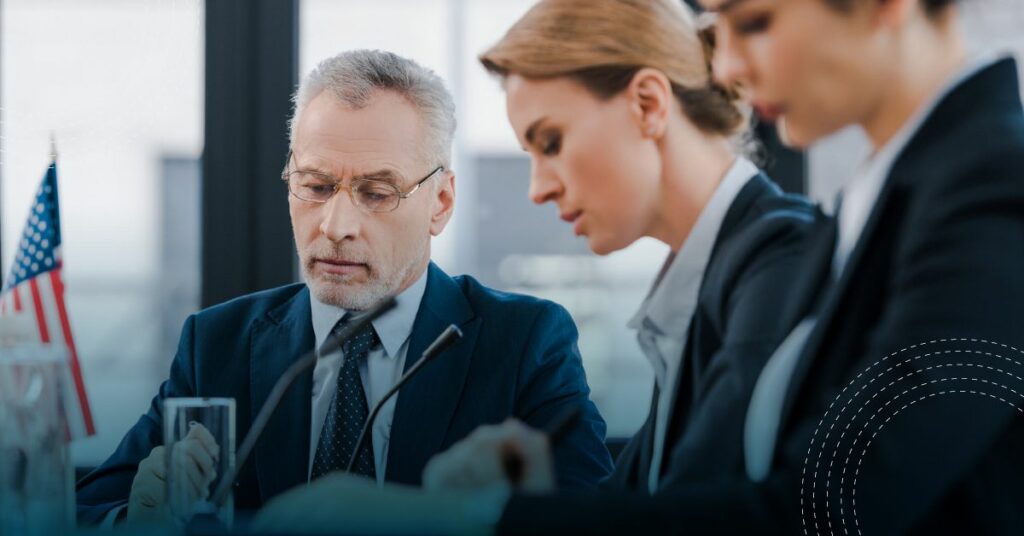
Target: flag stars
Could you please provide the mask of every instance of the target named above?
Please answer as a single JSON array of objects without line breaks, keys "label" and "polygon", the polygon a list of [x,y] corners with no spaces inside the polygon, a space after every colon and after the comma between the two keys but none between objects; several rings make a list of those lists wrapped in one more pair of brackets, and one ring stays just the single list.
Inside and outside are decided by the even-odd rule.
[{"label": "flag stars", "polygon": [[17,245],[17,250],[9,277],[5,282],[5,288],[10,288],[46,272],[60,267],[60,242],[58,201],[56,197],[56,179],[51,168],[47,173],[37,191]]}]

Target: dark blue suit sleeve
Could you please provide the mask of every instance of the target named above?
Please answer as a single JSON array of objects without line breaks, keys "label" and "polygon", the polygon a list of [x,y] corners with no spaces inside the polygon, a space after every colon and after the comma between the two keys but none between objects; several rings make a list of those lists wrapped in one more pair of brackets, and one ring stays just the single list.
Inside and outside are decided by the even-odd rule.
[{"label": "dark blue suit sleeve", "polygon": [[611,457],[604,443],[606,426],[596,407],[589,398],[590,393],[577,344],[577,330],[568,312],[556,304],[548,303],[538,316],[531,329],[519,373],[516,416],[532,427],[542,429],[566,409],[575,405],[582,407],[583,416],[572,429],[553,449],[555,468],[559,488],[593,488],[611,473],[612,467]]},{"label": "dark blue suit sleeve", "polygon": [[113,454],[101,465],[76,484],[77,521],[81,525],[93,525],[101,523],[112,509],[127,504],[138,464],[149,455],[153,448],[163,444],[162,418],[163,402],[166,398],[196,396],[193,354],[194,328],[195,322],[194,316],[185,321],[176,356],[171,367],[169,379],[164,382],[148,410],[127,433]]}]

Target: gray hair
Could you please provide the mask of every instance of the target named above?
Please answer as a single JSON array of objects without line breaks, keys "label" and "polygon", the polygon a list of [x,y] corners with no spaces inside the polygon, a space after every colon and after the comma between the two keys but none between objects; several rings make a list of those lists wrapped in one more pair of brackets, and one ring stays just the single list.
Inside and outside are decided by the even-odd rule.
[{"label": "gray hair", "polygon": [[437,74],[413,61],[390,52],[375,50],[355,50],[341,53],[320,62],[318,66],[303,79],[293,97],[294,110],[289,122],[290,141],[294,141],[295,128],[297,119],[305,107],[323,91],[328,91],[345,105],[358,110],[369,104],[375,90],[392,90],[405,98],[419,111],[426,129],[425,156],[449,170],[450,166],[452,142],[456,126],[454,100],[441,79]]}]

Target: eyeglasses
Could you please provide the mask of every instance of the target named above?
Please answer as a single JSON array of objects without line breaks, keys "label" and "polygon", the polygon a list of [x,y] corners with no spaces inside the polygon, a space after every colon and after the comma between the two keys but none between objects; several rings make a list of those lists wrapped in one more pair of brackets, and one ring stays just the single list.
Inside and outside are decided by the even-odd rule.
[{"label": "eyeglasses", "polygon": [[289,170],[293,154],[290,150],[286,166],[281,179],[287,183],[290,194],[300,200],[320,204],[326,203],[340,190],[346,190],[355,205],[371,212],[391,212],[398,208],[400,201],[413,195],[423,183],[445,168],[438,165],[427,175],[415,183],[413,187],[404,193],[394,184],[381,180],[359,178],[351,180],[348,186],[344,186],[341,181],[328,174],[309,170]]}]

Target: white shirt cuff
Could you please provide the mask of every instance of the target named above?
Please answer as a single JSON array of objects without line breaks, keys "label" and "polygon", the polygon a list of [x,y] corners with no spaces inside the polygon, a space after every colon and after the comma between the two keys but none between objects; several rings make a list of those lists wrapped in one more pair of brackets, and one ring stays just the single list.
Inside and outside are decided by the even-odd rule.
[{"label": "white shirt cuff", "polygon": [[128,505],[124,503],[124,505],[119,506],[112,509],[107,513],[100,525],[101,528],[112,529],[114,526],[118,516],[122,511],[126,509]]}]

